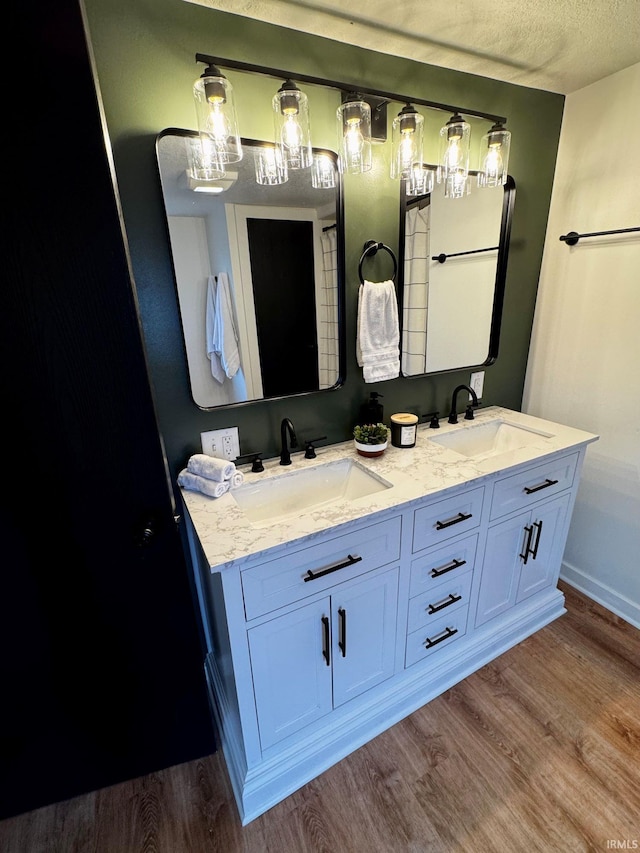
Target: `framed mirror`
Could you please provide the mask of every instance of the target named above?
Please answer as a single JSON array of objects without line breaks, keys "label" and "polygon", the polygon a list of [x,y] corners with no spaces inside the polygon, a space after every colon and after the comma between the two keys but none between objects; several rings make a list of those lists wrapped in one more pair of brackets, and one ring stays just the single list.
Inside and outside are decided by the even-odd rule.
[{"label": "framed mirror", "polygon": [[401,183],[399,258],[399,293],[402,323],[401,370],[404,377],[489,365],[495,361],[498,351],[512,215],[515,198],[515,183],[510,176],[504,186],[476,188],[460,198],[446,198],[442,184],[436,184],[431,192],[421,196],[407,196],[405,182]]},{"label": "framed mirror", "polygon": [[323,178],[312,180],[312,168],[289,170],[285,183],[258,184],[255,173],[270,144],[254,140],[242,139],[243,159],[228,166],[224,174],[202,176],[193,167],[193,145],[199,134],[187,130],[167,129],[157,137],[156,152],[165,209],[193,402],[203,409],[334,389],[342,384],[344,373],[344,247],[342,193],[336,153],[314,148],[314,157],[326,167]]}]

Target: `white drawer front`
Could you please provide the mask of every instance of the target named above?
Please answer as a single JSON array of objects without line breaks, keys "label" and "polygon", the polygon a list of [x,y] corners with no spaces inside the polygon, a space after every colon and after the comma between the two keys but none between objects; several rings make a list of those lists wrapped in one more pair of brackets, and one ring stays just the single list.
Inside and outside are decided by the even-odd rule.
[{"label": "white drawer front", "polygon": [[527,507],[539,500],[548,498],[572,486],[577,465],[578,453],[552,460],[528,470],[497,481],[494,488],[491,509],[491,519],[500,517]]},{"label": "white drawer front", "polygon": [[247,621],[323,590],[375,568],[388,564],[399,558],[400,546],[401,518],[397,517],[342,536],[328,536],[318,543],[305,549],[287,554],[242,572],[242,583]]},{"label": "white drawer front", "polygon": [[463,607],[408,635],[405,662],[406,667],[410,666],[418,661],[438,653],[464,635],[466,631],[468,608]]},{"label": "white drawer front", "polygon": [[445,584],[474,568],[476,560],[478,534],[472,535],[451,541],[441,548],[431,550],[426,554],[413,561],[411,565],[410,591],[409,596],[413,597],[441,584]]},{"label": "white drawer front", "polygon": [[414,515],[413,544],[414,552],[433,546],[478,527],[480,521],[484,491],[484,487],[479,487],[459,494],[444,500],[432,503],[416,511]]},{"label": "white drawer front", "polygon": [[427,627],[448,616],[460,607],[468,607],[473,574],[468,571],[464,575],[439,585],[410,600],[408,614],[408,634],[422,627]]}]

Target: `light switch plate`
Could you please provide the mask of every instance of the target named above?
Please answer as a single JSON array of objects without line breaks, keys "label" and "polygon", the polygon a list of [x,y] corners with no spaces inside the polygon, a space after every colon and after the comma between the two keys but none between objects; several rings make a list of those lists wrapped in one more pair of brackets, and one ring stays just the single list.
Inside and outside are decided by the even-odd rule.
[{"label": "light switch plate", "polygon": [[240,455],[238,427],[225,428],[226,429],[208,431],[201,433],[201,437],[202,453],[213,457],[226,459],[233,461]]},{"label": "light switch plate", "polygon": [[[471,374],[470,383],[470,387],[473,389],[477,396],[479,401],[482,397],[483,393],[484,377],[485,374],[484,371],[479,371]],[[469,401],[473,401],[471,395],[469,395]]]}]

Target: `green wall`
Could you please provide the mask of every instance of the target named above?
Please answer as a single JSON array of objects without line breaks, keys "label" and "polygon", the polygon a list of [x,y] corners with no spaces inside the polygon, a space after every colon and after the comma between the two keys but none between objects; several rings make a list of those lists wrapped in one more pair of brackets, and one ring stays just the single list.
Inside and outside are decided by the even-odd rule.
[{"label": "green wall", "polygon": [[[342,389],[281,401],[263,402],[209,412],[199,410],[191,398],[155,152],[156,134],[168,127],[196,128],[191,86],[202,70],[194,54],[203,53],[366,86],[505,116],[513,135],[510,168],[517,186],[500,353],[496,363],[486,369],[483,403],[520,408],[532,321],[564,100],[562,96],[389,56],[175,0],[83,0],[114,161],[159,420],[173,476],[193,453],[199,451],[201,431],[235,425],[239,426],[242,453],[260,450],[270,457],[278,452],[280,420],[290,416],[301,438],[327,435],[329,443],[348,439],[360,405],[374,388],[382,393],[386,417],[394,411],[446,412],[454,385],[470,380],[468,370],[366,386],[355,360],[355,324],[359,258],[366,239],[377,239],[397,250],[398,189],[387,178],[384,157],[376,147],[377,166],[367,176],[347,177],[345,184],[347,325],[347,376]],[[242,136],[268,139],[272,130],[268,95],[280,84],[270,79],[227,72],[237,91]],[[335,148],[334,126],[330,118],[337,95],[305,87],[309,95],[315,145]],[[90,205],[90,176],[86,176],[87,201]],[[79,124],[75,144],[81,144],[82,129]]]}]

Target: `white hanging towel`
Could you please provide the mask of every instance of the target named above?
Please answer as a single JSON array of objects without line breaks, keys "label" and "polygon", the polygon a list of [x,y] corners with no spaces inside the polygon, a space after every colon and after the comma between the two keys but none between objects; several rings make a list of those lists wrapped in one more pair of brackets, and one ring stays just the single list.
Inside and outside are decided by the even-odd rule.
[{"label": "white hanging towel", "polygon": [[212,376],[222,384],[226,378],[233,378],[240,367],[240,359],[238,347],[238,340],[233,319],[232,306],[227,273],[219,273],[216,282],[213,276],[209,276],[207,294],[206,321],[206,333],[207,355],[210,360]]},{"label": "white hanging towel", "polygon": [[362,367],[364,381],[370,383],[398,378],[400,369],[399,331],[398,308],[394,281],[374,282],[366,281],[360,285],[358,300],[356,351],[358,365]]}]

